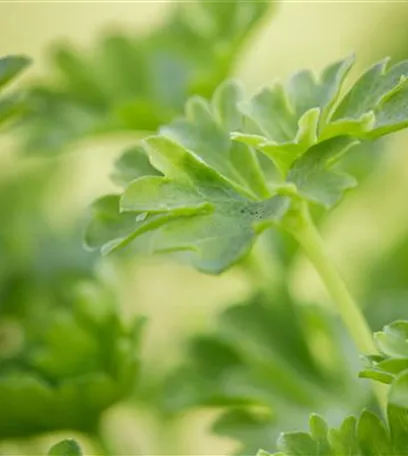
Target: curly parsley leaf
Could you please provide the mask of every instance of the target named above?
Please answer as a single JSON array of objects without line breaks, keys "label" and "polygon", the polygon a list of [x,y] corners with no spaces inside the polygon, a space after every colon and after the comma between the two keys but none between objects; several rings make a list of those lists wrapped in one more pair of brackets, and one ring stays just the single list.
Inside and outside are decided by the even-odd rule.
[{"label": "curly parsley leaf", "polygon": [[204,0],[196,0],[173,5],[170,17],[156,30],[145,36],[135,36],[116,33],[102,38],[93,49],[87,52],[79,51],[69,45],[57,47],[51,57],[54,73],[48,80],[31,89],[30,111],[23,126],[29,137],[25,146],[27,152],[58,152],[66,145],[85,136],[96,135],[103,132],[130,131],[154,131],[161,125],[168,122],[181,113],[186,99],[193,94],[210,97],[218,85],[232,73],[236,59],[251,33],[268,11],[273,8],[274,2],[243,2],[236,0],[225,2],[211,2]]},{"label": "curly parsley leaf", "polygon": [[372,139],[406,127],[408,122],[408,111],[406,106],[407,92],[408,61],[401,62],[389,68],[387,60],[375,65],[365,73],[361,77],[343,98],[341,95],[341,88],[349,71],[353,64],[354,59],[351,57],[327,67],[317,81],[310,71],[302,71],[296,74],[285,84],[277,83],[270,88],[264,89],[243,105],[242,110],[249,121],[246,130],[232,133],[235,139],[245,143],[255,145],[274,160],[284,176],[295,159],[303,154],[314,143],[333,137],[346,135],[358,139]]},{"label": "curly parsley leaf", "polygon": [[[406,425],[408,408],[404,404],[396,406],[391,397],[388,406],[388,421],[384,421],[371,411],[365,409],[357,419],[353,416],[347,417],[339,427],[331,428],[320,415],[312,414],[309,421],[310,432],[286,432],[281,434],[277,442],[277,448],[280,456],[292,456],[299,455],[308,456],[329,455],[333,456],[347,454],[361,456],[388,455],[392,454],[405,455],[408,449],[407,440],[408,434]],[[271,454],[261,450],[258,455],[266,456]]]},{"label": "curly parsley leaf", "polygon": [[[307,70],[297,73],[285,84],[276,83],[272,88],[266,88],[246,102],[243,88],[234,81],[224,82],[215,92],[211,102],[196,96],[187,102],[184,116],[160,128],[159,135],[147,138],[140,146],[159,176],[152,176],[152,172],[140,163],[132,164],[126,154],[122,160],[122,173],[136,178],[124,189],[116,215],[122,222],[144,216],[140,233],[154,230],[150,246],[150,251],[192,251],[192,262],[197,268],[210,273],[220,273],[242,258],[252,245],[258,233],[272,225],[285,226],[285,217],[301,201],[329,208],[338,203],[346,191],[356,185],[355,179],[337,168],[339,160],[360,141],[378,136],[379,129],[371,121],[380,119],[386,109],[399,109],[401,119],[406,109],[395,100],[404,99],[404,75],[408,65],[404,61],[387,70],[384,63],[378,71],[369,70],[342,99],[341,88],[354,60],[349,58],[329,66],[317,81]],[[103,251],[110,251],[111,241],[116,248],[125,245],[140,234],[138,224],[125,242],[109,239],[102,245]],[[264,165],[265,159],[280,172],[280,177],[272,177]],[[406,126],[399,119],[387,130],[381,129],[381,135]]]},{"label": "curly parsley leaf", "polygon": [[366,358],[369,365],[360,373],[360,377],[373,379],[382,383],[391,384],[396,378],[401,373],[408,369],[408,322],[400,320],[392,323],[384,327],[383,330],[374,334],[374,339],[381,354]]},{"label": "curly parsley leaf", "polygon": [[[281,218],[288,207],[288,198],[278,196],[262,201],[257,201],[245,188],[221,175],[189,150],[163,136],[150,137],[144,142],[150,161],[164,176],[146,176],[133,181],[127,188],[120,199],[120,209],[113,210],[113,195],[98,201],[95,206],[98,211],[91,221],[86,236],[88,247],[97,247],[102,244],[103,251],[107,252],[129,242],[141,233],[158,228],[152,240],[152,250],[157,251],[183,250],[192,252],[193,261],[197,268],[210,273],[218,273],[240,259],[250,248],[257,234],[268,226]],[[105,206],[110,197],[109,213],[100,211],[101,206]]]}]

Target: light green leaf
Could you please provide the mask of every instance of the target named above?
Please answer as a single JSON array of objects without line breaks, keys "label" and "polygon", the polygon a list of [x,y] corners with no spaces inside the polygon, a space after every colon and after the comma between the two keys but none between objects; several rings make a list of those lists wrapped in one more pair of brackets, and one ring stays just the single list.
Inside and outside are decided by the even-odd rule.
[{"label": "light green leaf", "polygon": [[405,79],[408,72],[408,61],[401,62],[388,69],[389,58],[384,60],[374,65],[362,75],[342,100],[332,116],[333,121],[346,118],[358,119],[368,112],[374,110],[384,98],[391,92],[398,88]]},{"label": "light green leaf", "polygon": [[[231,135],[233,139],[255,146],[272,158],[284,177],[294,160],[301,155],[318,140],[318,134],[329,114],[331,108],[336,101],[343,82],[354,61],[354,57],[352,56],[327,67],[317,82],[310,71],[301,71],[290,78],[286,86],[277,83],[270,88],[265,88],[251,99],[248,103],[242,105],[242,112],[246,115],[250,122],[248,130],[243,133],[235,132]],[[252,129],[254,134],[250,134]]]},{"label": "light green leaf", "polygon": [[195,212],[208,210],[212,209],[211,205],[203,199],[202,195],[197,192],[194,187],[185,183],[179,183],[163,177],[153,176],[144,177],[132,182],[126,189],[121,198],[120,206],[122,211],[127,212],[139,212],[160,213],[179,209],[181,210],[185,209],[186,214],[190,215]]},{"label": "light green leaf", "polygon": [[393,381],[394,377],[393,375],[379,368],[371,367],[367,368],[366,368],[359,372],[359,377],[361,378],[372,379],[372,380],[380,382],[380,383],[389,384]]},{"label": "light green leaf", "polygon": [[335,455],[354,455],[358,454],[358,444],[357,440],[356,431],[357,421],[355,417],[351,416],[344,420],[339,429],[329,429],[328,434],[328,438],[330,442],[332,448]]},{"label": "light green leaf", "polygon": [[241,111],[239,110],[239,106],[244,100],[246,95],[244,87],[237,81],[232,80],[221,83],[215,91],[212,100],[212,104],[217,122],[222,125],[223,129],[228,132],[241,129],[243,125],[243,117]]},{"label": "light green leaf", "polygon": [[351,134],[350,124],[354,123],[354,136],[364,138],[375,138],[405,127],[408,119],[408,114],[404,97],[406,100],[406,80],[408,76],[408,61],[401,62],[389,68],[389,59],[385,59],[371,67],[368,71],[363,74],[342,100],[331,117],[327,130],[323,134],[326,138],[328,135],[341,134],[340,130],[345,134]]},{"label": "light green leaf", "polygon": [[289,206],[289,200],[284,197],[274,197],[261,201],[256,201],[244,187],[238,186],[209,166],[191,151],[163,136],[157,136],[145,139],[144,144],[151,163],[164,177],[153,176],[143,177],[132,182],[125,191],[122,197],[111,195],[98,200],[93,207],[93,215],[86,234],[86,244],[91,248],[102,248],[104,253],[122,247],[141,234],[161,227],[152,238],[151,250],[156,251],[188,250],[193,253],[193,261],[199,269],[207,272],[218,273],[233,264],[246,254],[259,232],[280,220]]},{"label": "light green leaf", "polygon": [[352,147],[358,142],[349,137],[339,136],[319,143],[311,148],[293,164],[288,174],[287,181],[294,184],[299,195],[308,201],[320,204],[328,208],[337,203],[343,195],[344,191],[351,188],[356,185],[355,180],[350,176],[328,169],[337,161]]},{"label": "light green leaf", "polygon": [[141,177],[148,176],[156,176],[160,174],[150,163],[146,154],[143,148],[139,146],[136,146],[124,152],[116,162],[114,171],[111,176],[112,180],[120,186],[125,187],[133,181]]},{"label": "light green leaf", "polygon": [[279,450],[283,453],[289,456],[304,456],[317,455],[319,454],[317,441],[316,443],[309,433],[303,432],[290,432],[284,433],[279,437],[277,444]]},{"label": "light green leaf", "polygon": [[330,65],[325,69],[317,80],[310,71],[304,70],[297,73],[290,78],[287,85],[287,92],[292,105],[295,110],[299,119],[304,113],[313,108],[319,108],[322,114],[322,119],[321,124],[324,125],[330,113],[331,109],[337,100],[344,81],[354,63],[355,57],[352,55],[344,59]]},{"label": "light green leaf", "polygon": [[[152,249],[158,251],[188,251],[196,267],[207,272],[219,273],[243,257],[251,247],[256,237],[263,229],[280,224],[285,213],[291,207],[295,210],[299,200],[329,208],[339,202],[345,192],[356,185],[355,179],[335,168],[341,157],[361,140],[404,125],[404,107],[406,90],[404,75],[408,67],[407,61],[396,65],[386,72],[384,64],[378,65],[364,74],[344,98],[340,99],[342,85],[354,61],[354,56],[328,66],[317,81],[307,70],[297,73],[285,84],[278,83],[257,93],[251,100],[245,102],[242,87],[234,82],[224,82],[216,91],[211,101],[195,96],[187,102],[184,116],[161,128],[159,135],[148,137],[141,145],[151,164],[144,166],[150,174],[150,166],[165,177],[149,176],[129,183],[129,178],[139,175],[137,158],[134,165],[125,157],[128,186],[121,200],[121,206],[116,215],[118,219],[107,228],[106,219],[103,225],[105,252],[126,245],[129,241],[147,231],[155,231],[152,237]],[[280,170],[281,178],[273,177],[261,168],[259,159],[270,165],[269,170]],[[133,226],[135,218],[125,212],[146,213],[142,223]],[[114,232],[114,223],[119,223],[118,233]],[[379,376],[377,370],[365,374]],[[390,377],[386,374],[381,374],[384,381]]]},{"label": "light green leaf", "polygon": [[395,380],[392,384],[389,395],[389,403],[395,406],[404,408],[408,410],[408,371],[405,371],[399,374]]},{"label": "light green leaf", "polygon": [[375,342],[382,353],[389,357],[404,358],[408,357],[408,322],[400,320],[384,327],[383,331],[378,332],[374,334]]},{"label": "light green leaf", "polygon": [[177,213],[171,214],[162,214],[150,215],[145,213],[129,212],[120,213],[120,197],[117,195],[108,195],[97,200],[93,205],[91,219],[87,227],[85,235],[85,246],[91,250],[100,249],[103,254],[107,254],[130,243],[135,237],[154,229],[167,222],[173,217],[178,217],[182,214]]},{"label": "light green leaf", "polygon": [[206,273],[218,274],[238,261],[249,251],[255,239],[256,234],[271,224],[280,220],[288,207],[288,199],[276,197],[261,203],[241,202],[233,199],[216,201],[216,205],[213,213],[206,215],[201,215],[173,221],[162,227],[153,238],[153,250],[167,252],[171,251],[184,250],[193,252],[192,262],[196,268]]},{"label": "light green leaf", "polygon": [[384,424],[377,415],[367,410],[364,410],[359,419],[357,425],[357,437],[360,449],[362,455],[372,456],[376,455],[381,456],[389,456],[391,447],[388,433]]},{"label": "light green leaf", "polygon": [[50,456],[82,456],[82,452],[80,447],[76,441],[72,439],[67,439],[58,443],[51,448],[48,454]]},{"label": "light green leaf", "polygon": [[[238,113],[233,111],[232,106],[237,103],[238,93],[234,83],[224,83],[218,90],[214,102],[214,106],[202,99],[196,97],[189,100],[186,106],[186,117],[175,121],[169,125],[161,128],[161,133],[192,151],[208,166],[226,178],[238,188],[244,186],[248,188],[256,196],[265,197],[270,196],[255,153],[248,147],[234,143],[230,140],[229,132],[224,125],[238,121]],[[222,112],[217,111],[222,108]]]}]

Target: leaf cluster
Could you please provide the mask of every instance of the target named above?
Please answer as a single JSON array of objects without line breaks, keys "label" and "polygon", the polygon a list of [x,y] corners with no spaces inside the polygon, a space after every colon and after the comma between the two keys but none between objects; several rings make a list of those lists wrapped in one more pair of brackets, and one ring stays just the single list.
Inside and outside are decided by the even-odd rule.
[{"label": "leaf cluster", "polygon": [[[345,419],[339,427],[330,428],[322,417],[315,414],[311,415],[309,422],[310,432],[296,432],[282,433],[277,441],[278,455],[341,455],[345,454],[366,455],[404,455],[408,453],[407,423],[408,415],[408,365],[406,356],[408,352],[408,322],[400,320],[385,326],[382,331],[375,333],[374,337],[381,354],[368,357],[368,366],[360,372],[360,377],[369,379],[389,385],[386,421],[381,419],[378,415],[368,410],[364,410],[358,418],[351,416]],[[261,450],[260,455],[268,454]]]},{"label": "leaf cluster", "polygon": [[144,240],[154,252],[187,251],[195,267],[207,273],[220,273],[243,257],[261,232],[273,225],[290,229],[300,205],[314,203],[329,209],[340,200],[345,191],[355,185],[355,180],[335,167],[342,156],[360,141],[371,140],[405,127],[408,123],[408,113],[406,106],[408,63],[402,62],[390,67],[385,60],[367,70],[344,96],[341,89],[355,59],[351,57],[328,66],[317,79],[308,71],[301,71],[290,78],[285,84],[277,83],[260,91],[248,100],[241,86],[235,82],[226,82],[219,86],[210,102],[195,96],[186,103],[185,116],[161,127],[160,134],[148,137],[120,160],[115,175],[125,187],[122,194],[104,197],[96,202],[86,238],[89,247],[101,249],[105,254],[125,246],[148,231],[154,233]]}]

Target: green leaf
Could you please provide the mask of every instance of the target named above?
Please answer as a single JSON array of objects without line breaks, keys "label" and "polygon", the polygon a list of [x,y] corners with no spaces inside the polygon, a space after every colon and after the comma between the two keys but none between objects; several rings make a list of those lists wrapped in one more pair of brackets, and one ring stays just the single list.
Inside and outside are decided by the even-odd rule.
[{"label": "green leaf", "polygon": [[317,80],[310,71],[304,70],[297,73],[290,78],[287,85],[288,96],[296,112],[299,119],[304,113],[313,108],[319,108],[322,114],[322,124],[326,121],[334,104],[338,99],[344,81],[354,63],[355,59],[354,54],[344,59],[330,65],[325,69]]},{"label": "green leaf", "polygon": [[287,181],[294,184],[297,192],[300,196],[310,202],[319,203],[328,208],[337,203],[343,195],[344,191],[355,186],[356,182],[352,177],[342,173],[333,171],[328,169],[337,161],[358,142],[347,136],[340,136],[322,142],[312,147],[297,160],[293,164],[288,174]]},{"label": "green leaf", "polygon": [[309,434],[300,432],[294,432],[292,433],[288,432],[281,435],[277,443],[278,449],[283,453],[292,456],[306,456],[315,455],[319,454],[318,445]]},{"label": "green leaf", "polygon": [[400,320],[392,323],[384,327],[383,331],[374,334],[375,341],[381,352],[388,357],[404,358],[408,357],[408,322]]},{"label": "green leaf", "polygon": [[[30,61],[28,58],[21,56],[9,56],[0,58],[0,91],[17,76],[29,65]],[[24,112],[26,105],[25,97],[18,93],[18,94],[13,93],[0,98],[0,126],[13,117]]]},{"label": "green leaf", "polygon": [[[385,326],[382,331],[374,333],[374,340],[381,354],[366,358],[367,366],[358,374],[362,378],[368,378],[382,383],[394,385],[399,378],[404,378],[403,374],[408,371],[408,322],[403,320],[398,320]],[[401,391],[401,387],[397,387],[396,391]]]},{"label": "green leaf", "polygon": [[268,140],[261,136],[257,135],[249,135],[244,133],[234,132],[231,134],[231,138],[242,143],[253,146],[263,152],[272,159],[275,164],[284,178],[293,162],[305,152],[310,146],[316,142],[317,138],[317,125],[320,113],[319,110],[311,109],[304,114],[299,120],[297,125],[298,129],[296,135],[293,140],[280,143]]},{"label": "green leaf", "polygon": [[[297,73],[286,84],[276,83],[273,87],[264,89],[245,102],[242,87],[235,82],[225,81],[216,91],[211,101],[195,96],[186,103],[185,116],[159,128],[161,134],[149,137],[141,143],[151,165],[162,177],[140,177],[127,185],[121,198],[121,205],[104,234],[103,241],[94,244],[104,245],[105,252],[127,245],[129,241],[147,231],[153,231],[150,250],[160,252],[186,251],[194,266],[207,273],[220,273],[244,257],[261,231],[272,226],[285,227],[284,215],[290,210],[298,211],[299,202],[314,203],[329,209],[340,201],[345,192],[356,185],[355,179],[336,168],[342,157],[362,140],[370,138],[381,127],[374,129],[372,122],[388,122],[386,128],[402,129],[404,120],[395,117],[397,107],[405,103],[404,76],[408,63],[404,62],[393,67],[386,73],[384,64],[368,71],[341,101],[341,88],[354,60],[352,56],[328,67],[317,81],[307,70]],[[126,171],[130,176],[140,176],[138,158],[133,165],[126,154],[122,162],[127,162]],[[280,171],[281,179],[274,177],[261,164],[261,152],[265,161]],[[136,225],[127,211],[147,213],[142,225]],[[116,234],[114,223],[119,223]]]},{"label": "green leaf", "polygon": [[235,143],[230,140],[228,126],[239,121],[242,117],[236,110],[236,106],[241,96],[239,88],[234,82],[226,82],[218,88],[211,104],[202,99],[196,97],[189,100],[186,106],[186,117],[175,121],[171,124],[161,128],[161,133],[177,142],[192,151],[210,167],[239,187],[246,186],[255,196],[266,197],[270,195],[255,152],[244,145]]},{"label": "green leaf", "polygon": [[[244,189],[208,166],[188,149],[162,136],[148,138],[145,143],[150,162],[166,177],[141,178],[135,181],[125,190],[121,200],[121,214],[115,212],[122,222],[116,227],[118,221],[111,217],[109,228],[106,217],[98,215],[100,203],[97,204],[93,220],[88,230],[94,232],[89,237],[88,245],[102,245],[100,241],[92,242],[102,230],[101,240],[106,244],[105,251],[118,247],[140,233],[163,226],[154,236],[152,246],[153,251],[192,251],[193,261],[197,268],[210,273],[219,273],[240,259],[250,248],[255,239],[256,234],[281,219],[288,207],[288,199],[283,197],[275,197],[260,202],[252,200],[253,196]],[[135,226],[135,215],[126,214],[128,210],[144,212],[148,214],[145,220]],[[161,223],[173,219],[172,223]]]},{"label": "green leaf", "polygon": [[408,454],[408,442],[407,438],[408,432],[408,374],[406,370],[400,374],[395,380],[391,386],[389,397],[388,418],[391,436],[395,454]]},{"label": "green leaf", "polygon": [[143,177],[135,181],[128,186],[121,198],[121,210],[127,212],[143,212],[156,213],[168,212],[179,209],[184,210],[189,214],[203,210],[211,210],[211,205],[205,202],[200,194],[196,191],[194,187],[184,183],[179,183],[163,177],[152,176],[150,177]]},{"label": "green leaf", "polygon": [[361,378],[372,379],[372,380],[380,382],[380,383],[389,384],[393,381],[394,377],[393,375],[379,368],[372,367],[372,368],[368,367],[370,368],[366,368],[359,372],[359,377]]},{"label": "green leaf", "polygon": [[394,359],[384,359],[377,363],[371,362],[371,367],[368,367],[359,373],[360,378],[369,378],[378,381],[382,383],[390,384],[398,374],[408,369],[408,358],[398,358]]},{"label": "green leaf", "polygon": [[11,81],[23,70],[30,64],[30,60],[26,57],[22,56],[9,56],[0,58],[0,90],[7,84]]},{"label": "green leaf", "polygon": [[[284,288],[275,293],[259,294],[244,302],[231,306],[220,315],[216,326],[209,334],[195,336],[189,341],[187,358],[176,372],[172,374],[164,390],[166,408],[173,413],[199,407],[222,407],[223,412],[212,427],[216,433],[236,440],[241,444],[237,454],[254,454],[259,447],[273,449],[274,443],[280,432],[302,426],[306,423],[311,409],[337,412],[340,406],[351,412],[356,405],[353,400],[344,401],[345,392],[341,394],[341,400],[335,392],[348,375],[344,370],[345,362],[339,361],[330,374],[320,365],[310,347],[308,338],[313,334],[320,340],[327,338],[333,339],[333,325],[320,310],[304,312],[292,299]],[[334,360],[339,358],[335,350],[329,352]],[[312,315],[315,324],[311,325],[309,319]],[[316,435],[319,427],[315,420]],[[350,389],[356,390],[354,382]]]},{"label": "green leaf", "polygon": [[67,439],[58,443],[51,448],[47,456],[81,456],[83,454],[79,445],[75,440],[71,439]]},{"label": "green leaf", "polygon": [[360,449],[362,455],[372,456],[373,455],[380,455],[385,456],[389,455],[391,446],[390,444],[388,432],[384,424],[377,415],[367,410],[364,410],[359,419],[357,425],[357,437]]},{"label": "green leaf", "polygon": [[310,433],[304,432],[287,432],[282,434],[278,440],[277,444],[283,455],[290,456],[300,455],[309,456],[349,455],[358,456],[388,456],[392,454],[406,454],[407,446],[408,427],[406,427],[406,418],[408,410],[404,408],[404,415],[400,406],[398,410],[390,403],[388,407],[390,427],[375,414],[367,410],[362,412],[358,420],[351,416],[345,419],[339,429],[334,428],[329,429],[322,418],[312,414],[310,420]]},{"label": "green leaf", "polygon": [[353,455],[358,454],[358,445],[356,433],[357,420],[354,416],[350,416],[344,420],[339,429],[328,429],[328,438],[330,442],[334,455]]},{"label": "green leaf", "polygon": [[120,186],[125,187],[138,178],[146,176],[157,176],[161,174],[151,165],[143,148],[136,146],[124,152],[120,158],[116,162],[114,171],[111,176],[113,181]]},{"label": "green leaf", "polygon": [[277,82],[272,88],[265,88],[244,105],[242,111],[250,121],[251,126],[258,135],[251,135],[234,132],[232,138],[256,146],[273,159],[284,177],[294,160],[299,157],[312,145],[318,140],[319,126],[323,126],[338,96],[344,80],[354,61],[354,57],[352,56],[344,60],[334,63],[325,69],[317,82],[310,71],[301,71],[292,76],[285,86]]},{"label": "green leaf", "polygon": [[106,195],[93,203],[91,219],[87,226],[85,234],[85,246],[91,250],[101,249],[102,254],[107,254],[114,250],[129,244],[136,237],[160,226],[173,218],[177,218],[186,213],[183,207],[180,214],[177,210],[172,213],[153,214],[151,215],[144,212],[120,212],[120,197],[117,195]]},{"label": "green leaf", "polygon": [[[213,213],[174,221],[165,225],[158,231],[153,240],[153,249],[158,252],[181,251],[191,251],[193,256],[191,261],[196,268],[204,272],[215,274],[219,274],[242,258],[249,251],[257,234],[269,224],[279,221],[287,207],[287,200],[277,197],[264,203],[259,204],[231,199],[227,200],[216,201],[216,206]],[[258,223],[258,231],[254,226]]]}]

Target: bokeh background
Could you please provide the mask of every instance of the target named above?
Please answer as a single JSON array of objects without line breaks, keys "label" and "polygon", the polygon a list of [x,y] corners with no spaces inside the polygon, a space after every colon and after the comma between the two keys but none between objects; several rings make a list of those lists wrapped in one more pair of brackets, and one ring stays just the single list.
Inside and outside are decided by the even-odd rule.
[{"label": "bokeh background", "polygon": [[[142,362],[141,379],[132,396],[114,405],[103,415],[102,426],[104,437],[113,454],[193,454],[210,455],[231,454],[241,447],[238,441],[257,436],[264,443],[265,426],[236,427],[243,438],[212,430],[212,425],[226,410],[221,406],[192,406],[170,418],[161,408],[158,390],[164,389],[163,379],[185,360],[189,340],[197,334],[209,334],[215,331],[220,314],[231,306],[252,296],[256,281],[244,268],[238,267],[217,277],[205,276],[169,257],[147,258],[141,255],[102,259],[81,251],[80,235],[76,236],[78,255],[70,243],[71,232],[83,227],[91,200],[115,188],[109,178],[113,164],[124,148],[135,143],[138,136],[130,132],[73,141],[63,153],[43,158],[40,154],[20,154],[19,149],[25,133],[22,127],[2,135],[0,142],[0,181],[5,189],[14,176],[29,175],[27,179],[17,179],[16,187],[0,201],[1,224],[9,228],[16,250],[0,253],[8,262],[0,271],[4,283],[17,253],[32,251],[53,269],[52,253],[62,246],[76,256],[76,269],[92,263],[99,277],[113,289],[120,313],[125,320],[141,315],[147,316],[140,353]],[[345,164],[360,178],[361,183],[329,216],[318,214],[322,232],[332,255],[354,295],[369,311],[373,330],[395,317],[408,317],[408,261],[405,254],[408,244],[408,216],[406,195],[408,191],[408,134],[401,132],[377,144],[366,146]],[[378,2],[328,1],[282,1],[252,36],[241,55],[235,73],[252,92],[259,86],[287,76],[302,67],[320,71],[326,65],[353,52],[358,56],[351,79],[367,66],[388,55],[395,61],[408,57],[408,3],[386,1]],[[47,56],[58,43],[71,42],[77,49],[90,50],[101,37],[113,31],[142,36],[159,27],[175,5],[172,1],[96,2],[24,2],[0,2],[0,55],[25,54],[33,58],[33,64],[12,88],[26,88],[49,77],[53,70]],[[332,318],[329,301],[317,276],[303,255],[293,252],[289,264],[279,258],[268,265],[272,283],[282,281],[286,284],[292,300],[305,309],[319,307]],[[55,436],[55,432],[28,439],[7,439],[0,444],[0,454],[39,454]],[[323,364],[333,361],[331,344],[323,337],[311,343],[316,358]],[[78,437],[89,454],[96,454],[95,442],[79,432]],[[168,394],[171,400],[178,390],[187,391],[188,384],[174,380]],[[9,331],[9,318],[1,315],[0,332]],[[367,385],[363,384],[356,394],[367,400]],[[7,308],[7,295],[3,293],[0,310]],[[344,357],[354,367],[356,356]],[[21,286],[20,282],[12,282],[13,292]],[[37,226],[38,219],[44,220],[44,228]],[[345,342],[345,353],[353,351]],[[57,435],[73,435],[68,430]],[[36,300],[28,303],[35,308]]]}]

